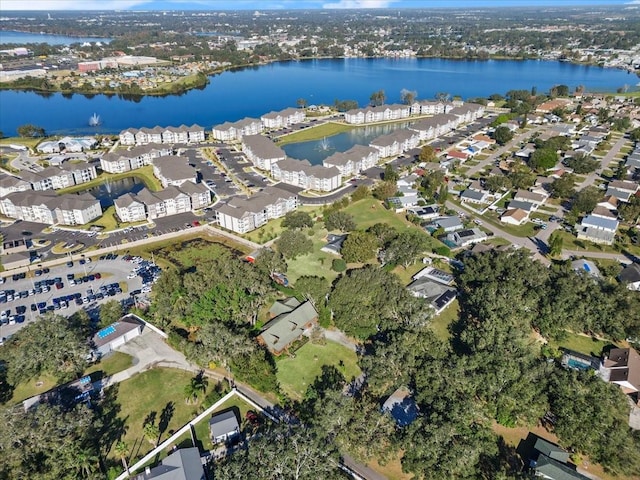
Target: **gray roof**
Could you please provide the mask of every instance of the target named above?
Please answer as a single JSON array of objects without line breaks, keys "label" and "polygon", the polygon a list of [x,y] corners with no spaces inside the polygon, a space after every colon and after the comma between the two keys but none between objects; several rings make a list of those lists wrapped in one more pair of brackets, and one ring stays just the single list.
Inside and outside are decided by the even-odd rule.
[{"label": "gray roof", "polygon": [[462,221],[456,216],[449,216],[447,217],[442,217],[437,219],[433,222],[442,228],[446,229],[456,227],[462,228],[463,226]]},{"label": "gray roof", "polygon": [[141,203],[135,196],[130,193],[127,193],[119,197],[114,200],[114,203],[117,208],[127,208],[134,204],[139,204]]},{"label": "gray roof", "polygon": [[242,142],[245,148],[247,148],[257,156],[264,159],[278,159],[285,158],[286,156],[285,152],[272,141],[263,135],[248,135],[242,137]]},{"label": "gray roof", "polygon": [[245,197],[239,196],[230,198],[227,203],[216,206],[216,211],[229,215],[235,218],[241,218],[249,213],[257,213],[263,210],[270,205],[274,205],[284,200],[297,196],[297,195],[282,189],[275,186],[271,186],[264,189],[260,192],[250,197]]},{"label": "gray roof", "polygon": [[613,242],[615,238],[615,233],[607,230],[603,230],[591,227],[579,227],[578,233],[590,239],[595,239],[604,241],[609,242]]},{"label": "gray roof", "polygon": [[184,157],[174,156],[164,156],[160,157],[153,158],[153,164],[159,169],[162,176],[170,180],[175,180],[192,179],[196,178],[197,173],[193,166],[188,164],[188,159]]},{"label": "gray roof", "polygon": [[397,130],[397,131],[384,135],[378,137],[374,139],[370,142],[370,145],[379,146],[390,146],[396,142],[400,143],[405,141],[417,135],[413,132],[408,130]]},{"label": "gray roof", "polygon": [[128,316],[124,316],[118,321],[99,331],[92,336],[92,342],[97,349],[107,344],[133,330],[140,328],[141,324],[132,317]]},{"label": "gray roof", "polygon": [[481,201],[485,199],[486,198],[486,194],[472,189],[466,189],[460,196],[461,199],[467,199]]},{"label": "gray roof", "polygon": [[592,227],[610,231],[614,231],[617,230],[619,222],[615,219],[607,218],[591,215],[587,215],[582,219],[581,226],[586,227]]},{"label": "gray roof", "polygon": [[27,185],[29,183],[24,180],[17,177],[11,176],[13,175],[0,174],[0,187],[9,188],[15,187],[23,185]]},{"label": "gray roof", "polygon": [[620,200],[624,201],[628,201],[632,194],[630,192],[626,191],[620,190],[616,188],[609,186],[606,191],[606,195],[609,196],[613,196]]},{"label": "gray roof", "polygon": [[200,454],[197,447],[192,447],[177,450],[162,460],[161,465],[151,469],[150,474],[144,474],[140,477],[144,480],[205,480],[205,473],[200,458]]},{"label": "gray roof", "polygon": [[535,205],[529,202],[516,200],[511,200],[508,205],[509,210],[510,209],[518,209],[518,208],[527,212],[531,212],[534,209]]},{"label": "gray roof", "polygon": [[624,268],[618,277],[621,282],[626,283],[633,283],[640,282],[640,264],[636,263],[632,263]]},{"label": "gray roof", "polygon": [[455,288],[449,287],[440,283],[425,277],[421,277],[409,284],[407,288],[416,296],[427,299],[438,311],[442,307],[440,299],[445,297],[447,303],[454,298],[457,292]]},{"label": "gray roof", "polygon": [[209,422],[210,431],[213,438],[220,437],[227,435],[231,435],[235,433],[239,433],[239,422],[234,410],[229,410],[213,415]]},{"label": "gray roof", "polygon": [[548,457],[545,455],[540,455],[535,468],[537,474],[543,475],[545,478],[549,478],[555,480],[587,480],[589,478],[579,473],[574,469],[564,463]]},{"label": "gray roof", "polygon": [[387,398],[382,407],[383,411],[389,412],[396,422],[398,426],[403,427],[409,425],[417,418],[419,411],[416,403],[408,389],[404,388],[398,388],[394,393]]},{"label": "gray roof", "polygon": [[300,306],[301,302],[294,297],[290,297],[285,299],[275,301],[273,305],[270,307],[269,312],[272,315],[277,316],[283,313],[287,313],[292,311],[299,306]]},{"label": "gray roof", "polygon": [[560,447],[541,438],[538,438],[534,445],[534,450],[546,456],[562,462],[567,462],[569,459],[569,453],[564,450]]},{"label": "gray roof", "polygon": [[317,312],[310,302],[306,301],[293,310],[282,314],[270,321],[265,327],[260,336],[267,347],[275,352],[280,352],[286,348],[289,344],[301,336],[308,324],[317,318]]}]

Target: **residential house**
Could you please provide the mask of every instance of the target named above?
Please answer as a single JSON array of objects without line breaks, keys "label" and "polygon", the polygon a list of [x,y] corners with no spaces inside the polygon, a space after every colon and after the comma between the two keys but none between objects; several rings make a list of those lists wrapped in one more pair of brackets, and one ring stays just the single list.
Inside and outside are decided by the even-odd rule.
[{"label": "residential house", "polygon": [[290,298],[286,309],[276,316],[266,324],[258,338],[258,342],[266,346],[273,354],[278,355],[285,351],[290,344],[297,340],[303,335],[304,331],[314,326],[317,322],[317,312],[312,303],[308,301],[303,302],[293,301]]},{"label": "residential house", "polygon": [[186,182],[197,183],[197,172],[194,167],[188,164],[188,158],[170,155],[168,156],[157,157],[153,159],[153,168],[154,174],[160,181],[163,187],[174,186],[179,186]]},{"label": "residential house", "polygon": [[602,201],[597,204],[597,206],[600,206],[608,209],[613,211],[617,209],[619,203],[618,198],[612,195],[607,195]]},{"label": "residential house", "polygon": [[455,231],[463,229],[464,225],[458,216],[447,216],[436,219],[433,223],[437,228],[442,228],[445,233],[455,232]]},{"label": "residential house", "polygon": [[587,240],[596,243],[606,244],[610,245],[614,243],[615,236],[619,223],[617,219],[607,218],[591,215],[585,215],[580,224],[575,227],[577,231],[577,238]]},{"label": "residential house", "polygon": [[326,238],[327,242],[321,249],[323,252],[331,253],[336,255],[340,255],[342,246],[347,237],[346,234],[339,235],[337,234],[333,234],[329,233]]},{"label": "residential house", "polygon": [[477,228],[473,228],[471,229],[467,229],[447,234],[446,239],[450,242],[455,245],[455,248],[459,248],[468,246],[477,243],[481,242],[487,239],[487,235],[481,230]]},{"label": "residential house", "polygon": [[247,233],[265,224],[269,219],[282,217],[288,212],[298,208],[298,198],[296,194],[273,186],[266,188],[262,191],[250,197],[233,197],[225,203],[217,204],[216,209],[219,225],[224,228],[239,233]]},{"label": "residential house", "polygon": [[624,202],[628,202],[631,196],[636,194],[640,188],[640,184],[639,186],[636,182],[616,180],[608,183],[607,188],[606,194],[607,196],[611,195]]},{"label": "residential house", "polygon": [[238,438],[240,434],[240,424],[235,409],[230,409],[219,413],[212,415],[209,424],[211,439],[213,444],[224,443],[229,443]]},{"label": "residential house", "polygon": [[631,264],[626,266],[619,275],[618,279],[621,283],[625,284],[629,290],[640,291],[640,264],[635,262]]},{"label": "residential house", "polygon": [[270,171],[273,164],[286,158],[285,152],[272,141],[266,137],[261,135],[247,135],[242,137],[242,148],[244,153],[254,166],[263,170]]},{"label": "residential house", "polygon": [[488,199],[488,193],[469,188],[460,193],[460,198],[461,202],[466,203],[473,203],[478,204],[487,203]]},{"label": "residential house", "polygon": [[424,268],[415,274],[412,278],[414,280],[423,279],[428,279],[444,285],[451,286],[454,282],[454,276],[447,272],[434,267],[429,266]]},{"label": "residential house", "polygon": [[326,167],[319,165],[312,165],[306,160],[299,160],[286,158],[271,165],[271,174],[273,178],[287,184],[298,186],[304,189],[320,191],[326,192],[334,190],[340,187],[342,180],[342,176],[339,170],[335,167]]},{"label": "residential house", "polygon": [[529,218],[529,213],[526,211],[519,208],[509,208],[501,215],[500,220],[501,222],[509,224],[518,226],[524,224]]},{"label": "residential house", "polygon": [[116,213],[121,222],[126,222],[124,223],[133,222],[144,221],[147,217],[145,204],[137,199],[137,197],[130,193],[127,193],[114,200],[114,205]]},{"label": "residential house", "polygon": [[467,153],[456,150],[451,150],[446,153],[446,159],[449,160],[460,161],[458,162],[463,163],[469,158],[469,154]]},{"label": "residential house", "polygon": [[456,297],[457,293],[456,289],[442,284],[427,278],[418,278],[409,284],[407,288],[414,296],[426,299],[434,310],[436,315],[440,314],[445,308],[451,304]]},{"label": "residential house", "polygon": [[516,192],[514,196],[514,200],[518,201],[527,202],[533,204],[537,207],[542,206],[549,196],[547,194],[531,192],[531,191],[521,189]]},{"label": "residential house", "polygon": [[382,411],[390,414],[394,419],[399,427],[404,427],[409,425],[417,419],[419,411],[418,407],[409,390],[404,387],[400,387],[389,396],[385,401],[382,407]]},{"label": "residential house", "polygon": [[195,447],[181,448],[176,450],[161,461],[160,465],[152,468],[146,467],[144,474],[137,475],[133,480],[205,480],[206,476],[200,456],[199,448]]},{"label": "residential house", "polygon": [[439,210],[439,206],[434,204],[435,205],[430,205],[422,207],[413,207],[407,209],[407,213],[418,217],[423,220],[431,220],[436,218],[440,215]]},{"label": "residential house", "polygon": [[573,465],[569,463],[570,455],[558,446],[541,438],[537,437],[536,441],[533,448],[533,453],[529,465],[532,469],[535,476],[550,480],[588,480],[588,477],[578,473]]},{"label": "residential house", "polygon": [[511,200],[508,204],[508,209],[518,209],[523,210],[529,214],[533,213],[537,209],[537,205],[533,203],[526,201],[515,200]]},{"label": "residential house", "polygon": [[608,355],[604,357],[603,366],[601,370],[602,378],[606,381],[619,385],[625,394],[637,394],[640,390],[640,354],[632,348],[612,348]]},{"label": "residential house", "polygon": [[591,213],[591,215],[598,217],[613,219],[617,219],[617,215],[616,215],[615,211],[609,209],[603,206],[602,206],[597,205]]}]

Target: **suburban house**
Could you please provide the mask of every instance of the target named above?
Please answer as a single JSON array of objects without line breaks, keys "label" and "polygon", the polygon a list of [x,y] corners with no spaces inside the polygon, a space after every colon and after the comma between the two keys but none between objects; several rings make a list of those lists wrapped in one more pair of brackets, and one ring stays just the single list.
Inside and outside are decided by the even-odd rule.
[{"label": "suburban house", "polygon": [[640,264],[635,262],[626,266],[618,276],[618,280],[622,283],[626,284],[628,289],[631,290],[640,291]]},{"label": "suburban house", "polygon": [[317,312],[313,305],[308,301],[301,303],[294,298],[290,298],[284,301],[277,301],[272,307],[270,311],[271,315],[276,315],[265,326],[258,338],[259,343],[266,346],[274,355],[279,355],[286,350],[289,345],[300,338],[306,330],[314,326],[317,322]]},{"label": "suburban house", "polygon": [[209,426],[212,443],[216,444],[221,443],[228,443],[236,439],[240,434],[240,424],[238,418],[234,409],[230,409],[213,415],[212,416],[209,422]]},{"label": "suburban house", "polygon": [[301,187],[306,190],[313,190],[327,192],[339,188],[342,182],[342,176],[339,170],[335,167],[326,167],[319,165],[312,165],[306,160],[298,160],[290,158],[286,158],[271,165],[271,174],[274,179],[284,183]]},{"label": "suburban house", "polygon": [[480,191],[473,189],[469,188],[460,193],[460,198],[461,202],[466,203],[474,203],[476,204],[487,203],[488,199],[488,195],[486,192]]},{"label": "suburban house", "polygon": [[603,206],[596,206],[591,213],[591,215],[598,217],[606,218],[611,219],[617,219],[617,215],[611,210]]},{"label": "suburban house", "polygon": [[436,218],[440,215],[439,212],[439,205],[428,205],[428,206],[408,208],[407,213],[418,217],[423,220],[431,220]]},{"label": "suburban house", "polygon": [[440,314],[445,308],[451,304],[456,297],[457,293],[456,289],[427,277],[421,277],[416,279],[406,287],[416,297],[422,298],[426,299],[434,310],[436,315]]},{"label": "suburban house", "polygon": [[370,146],[377,149],[381,158],[399,155],[410,149],[417,147],[420,141],[418,133],[408,130],[398,130],[396,131],[376,138],[370,142]]},{"label": "suburban house", "polygon": [[519,209],[524,211],[528,214],[532,213],[537,209],[537,205],[528,201],[515,200],[511,200],[508,204],[508,209]]},{"label": "suburban house", "polygon": [[640,185],[634,182],[628,181],[615,180],[608,183],[606,193],[607,196],[611,195],[622,201],[628,202],[631,196],[635,194],[640,189]]},{"label": "suburban house", "polygon": [[533,450],[529,465],[536,477],[552,480],[588,480],[588,477],[578,473],[573,465],[569,463],[570,454],[556,445],[541,438],[537,437]]},{"label": "suburban house", "polygon": [[382,411],[390,414],[394,419],[399,427],[404,427],[412,423],[418,416],[419,409],[408,388],[400,387],[389,396],[385,401],[382,407]]},{"label": "suburban house", "polygon": [[188,158],[170,155],[168,156],[157,157],[153,159],[153,168],[154,174],[160,181],[163,187],[174,186],[180,186],[186,182],[197,183],[197,172],[194,167],[188,164]]},{"label": "suburban house", "polygon": [[264,126],[261,120],[248,117],[234,122],[226,122],[220,125],[214,126],[212,129],[212,137],[216,140],[228,142],[231,141],[239,140],[246,135],[256,135],[262,133]]},{"label": "suburban house", "polygon": [[438,283],[449,286],[454,283],[454,276],[449,273],[434,267],[429,266],[424,268],[415,274],[412,278],[414,280],[425,278],[425,279],[429,279]]},{"label": "suburban house", "polygon": [[99,201],[89,194],[70,194],[58,195],[53,192],[44,191],[40,192],[30,191],[12,193],[0,199],[0,213],[11,218],[51,225],[55,224],[68,225],[79,225],[88,223],[102,215],[102,210]]},{"label": "suburban house", "polygon": [[355,175],[376,165],[379,159],[379,150],[370,146],[356,145],[344,152],[337,152],[328,157],[323,160],[323,165],[328,168],[333,167],[337,168],[343,176]]},{"label": "suburban house", "polygon": [[242,150],[255,167],[263,170],[270,171],[273,164],[281,160],[285,160],[286,156],[285,152],[267,137],[260,135],[247,135],[242,137]]},{"label": "suburban house", "polygon": [[141,335],[142,331],[142,323],[130,315],[123,317],[118,321],[96,332],[91,339],[91,345],[94,350],[97,359],[115,350],[137,336]]},{"label": "suburban house", "polygon": [[602,365],[601,373],[602,377],[605,381],[619,385],[625,394],[636,395],[635,402],[639,404],[640,400],[637,396],[640,389],[640,354],[632,348],[615,348],[610,350],[609,354],[605,356]]},{"label": "suburban house", "polygon": [[288,212],[298,208],[298,195],[274,186],[266,188],[262,191],[250,197],[233,197],[225,203],[216,205],[217,218],[220,226],[237,233],[247,233],[265,224],[269,219],[282,217]]},{"label": "suburban house", "polygon": [[500,221],[507,224],[519,226],[526,222],[529,218],[529,213],[526,211],[519,208],[510,208],[505,211],[500,217]]},{"label": "suburban house", "polygon": [[473,228],[471,229],[467,229],[447,234],[446,239],[455,245],[455,248],[465,247],[473,244],[481,242],[487,239],[487,235],[481,230],[477,228]]},{"label": "suburban house", "polygon": [[458,150],[451,150],[446,153],[446,159],[449,160],[455,160],[460,162],[461,163],[465,162],[469,157],[469,154]]},{"label": "suburban house", "polygon": [[548,196],[544,194],[531,192],[531,191],[519,189],[515,194],[513,198],[517,201],[521,201],[531,203],[537,206],[536,208],[542,205],[547,200]]},{"label": "suburban house", "polygon": [[609,210],[616,210],[618,206],[619,202],[617,198],[616,197],[612,195],[607,195],[602,201],[597,204],[597,206],[601,206],[608,209]]},{"label": "suburban house", "polygon": [[339,235],[337,234],[333,234],[329,233],[326,238],[327,242],[321,249],[322,251],[340,256],[342,245],[347,237],[346,234]]},{"label": "suburban house", "polygon": [[614,243],[616,233],[619,223],[617,219],[600,217],[602,216],[586,215],[582,220],[581,223],[575,226],[577,233],[577,238],[587,240],[592,242],[610,245]]},{"label": "suburban house", "polygon": [[291,125],[304,122],[306,115],[304,109],[287,108],[278,112],[273,111],[261,116],[261,121],[265,129],[276,129],[289,127]]},{"label": "suburban house", "polygon": [[437,219],[432,223],[438,228],[442,228],[446,234],[452,232],[465,228],[462,222],[458,216],[446,216]]},{"label": "suburban house", "polygon": [[152,468],[146,467],[145,473],[135,476],[133,480],[206,480],[206,475],[202,463],[198,447],[190,447],[176,450],[161,461],[160,465]]}]

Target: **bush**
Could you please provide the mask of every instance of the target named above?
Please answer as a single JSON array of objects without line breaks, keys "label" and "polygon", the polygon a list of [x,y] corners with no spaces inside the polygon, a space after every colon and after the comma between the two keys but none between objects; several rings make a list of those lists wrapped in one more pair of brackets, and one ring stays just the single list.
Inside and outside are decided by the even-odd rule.
[{"label": "bush", "polygon": [[441,246],[433,249],[433,252],[439,255],[446,256],[448,256],[447,257],[451,255],[451,251],[449,247],[445,246]]},{"label": "bush", "polygon": [[332,263],[332,270],[333,270],[337,272],[343,272],[345,271],[347,267],[346,262],[342,259],[334,259]]}]

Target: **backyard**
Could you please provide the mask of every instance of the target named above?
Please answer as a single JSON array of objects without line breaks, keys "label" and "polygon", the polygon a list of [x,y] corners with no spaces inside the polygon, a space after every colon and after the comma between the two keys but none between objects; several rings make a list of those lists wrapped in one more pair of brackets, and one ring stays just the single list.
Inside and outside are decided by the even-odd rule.
[{"label": "backyard", "polygon": [[357,364],[357,357],[355,352],[340,344],[327,340],[325,345],[307,343],[295,352],[295,356],[279,358],[277,362],[277,377],[282,393],[294,400],[301,400],[307,389],[313,382],[316,377],[320,375],[322,366],[327,365],[333,365],[341,372],[348,381],[360,375],[360,370]]}]

